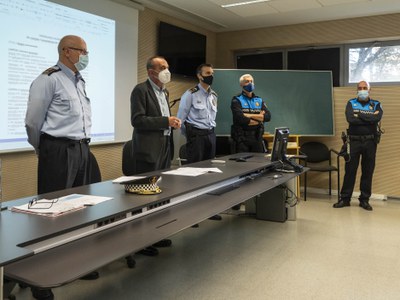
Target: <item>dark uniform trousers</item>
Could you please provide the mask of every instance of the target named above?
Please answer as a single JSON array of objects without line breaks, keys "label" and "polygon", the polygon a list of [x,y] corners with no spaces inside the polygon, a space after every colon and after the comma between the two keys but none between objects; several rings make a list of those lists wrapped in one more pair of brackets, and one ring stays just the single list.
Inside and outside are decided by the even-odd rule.
[{"label": "dark uniform trousers", "polygon": [[40,140],[38,171],[38,194],[46,193],[91,183],[92,169],[90,157],[90,152],[89,145],[90,139],[74,140],[66,138],[57,138],[46,134],[42,134]]},{"label": "dark uniform trousers", "polygon": [[373,172],[374,172],[377,144],[376,144],[372,134],[372,136],[350,136],[350,161],[346,162],[345,167],[345,175],[341,192],[341,199],[348,202],[350,201],[354,188],[358,166],[361,156],[361,169],[362,173],[360,183],[360,189],[361,193],[358,200],[368,202],[371,195]]},{"label": "dark uniform trousers", "polygon": [[215,158],[216,148],[216,137],[214,129],[199,129],[187,123],[185,125],[186,129],[187,145],[186,144],[187,159],[188,163],[191,163],[209,159]]},{"label": "dark uniform trousers", "polygon": [[235,141],[236,143],[236,151],[237,153],[244,152],[254,152],[263,153],[264,151],[264,147],[262,139],[259,138],[259,131],[260,130],[257,129],[253,130],[243,130],[243,137],[239,141]]}]

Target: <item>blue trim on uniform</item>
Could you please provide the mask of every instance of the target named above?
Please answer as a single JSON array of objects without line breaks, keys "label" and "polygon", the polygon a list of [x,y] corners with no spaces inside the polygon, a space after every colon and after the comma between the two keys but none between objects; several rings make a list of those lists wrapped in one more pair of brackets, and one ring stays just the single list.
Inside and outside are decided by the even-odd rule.
[{"label": "blue trim on uniform", "polygon": [[248,110],[248,112],[259,112],[262,110],[263,104],[263,100],[259,97],[257,96],[250,98],[242,94],[238,96],[235,97],[240,101],[242,108],[243,111]]}]

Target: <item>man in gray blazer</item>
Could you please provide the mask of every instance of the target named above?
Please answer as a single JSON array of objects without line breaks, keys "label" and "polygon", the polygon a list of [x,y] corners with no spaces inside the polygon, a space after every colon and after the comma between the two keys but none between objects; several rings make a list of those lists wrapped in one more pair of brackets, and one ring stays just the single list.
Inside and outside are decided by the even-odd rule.
[{"label": "man in gray blazer", "polygon": [[[171,76],[168,63],[163,57],[155,56],[148,59],[146,66],[148,75],[148,79],[144,82],[137,85],[133,90],[131,94],[131,123],[134,128],[132,140],[133,146],[133,155],[135,163],[135,174],[137,174],[169,168],[171,164],[171,160],[173,156],[173,149],[172,128],[180,128],[181,122],[179,119],[171,115],[168,98],[168,92],[164,86],[170,81]],[[138,252],[141,254],[152,256],[158,255],[158,250],[154,247],[167,247],[171,245],[171,241],[167,239],[158,242],[151,247],[148,247]]]},{"label": "man in gray blazer", "polygon": [[133,135],[133,153],[136,164],[136,174],[168,168],[170,167],[173,154],[172,128],[180,128],[181,122],[177,117],[171,116],[168,100],[168,92],[164,85],[169,82],[171,77],[167,61],[163,57],[155,56],[148,59],[146,67],[149,78],[144,82],[137,85],[132,92],[130,100],[131,102],[131,123],[134,128]]}]

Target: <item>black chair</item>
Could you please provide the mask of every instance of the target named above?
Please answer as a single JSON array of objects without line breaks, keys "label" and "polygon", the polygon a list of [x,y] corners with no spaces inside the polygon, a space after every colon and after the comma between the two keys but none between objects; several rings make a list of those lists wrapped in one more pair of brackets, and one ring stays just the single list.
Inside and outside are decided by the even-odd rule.
[{"label": "black chair", "polygon": [[227,136],[217,136],[216,139],[216,157],[219,157],[229,155],[233,153],[234,153],[234,145],[232,140],[231,137]]},{"label": "black chair", "polygon": [[184,165],[188,163],[187,160],[186,144],[185,144],[181,145],[181,146],[179,150],[179,154],[177,159],[179,164],[179,166],[180,166]]},{"label": "black chair", "polygon": [[132,140],[130,140],[125,143],[123,147],[122,160],[122,171],[125,176],[131,176],[135,174],[135,161],[133,153],[133,144]]},{"label": "black chair", "polygon": [[91,153],[90,151],[89,156],[90,175],[89,183],[95,183],[100,182],[102,181],[101,176],[101,172],[96,158],[92,152]]},{"label": "black chair", "polygon": [[[338,202],[340,197],[340,166],[339,161],[340,157],[339,152],[333,149],[329,149],[325,144],[318,142],[305,142],[300,148],[300,154],[304,155],[307,157],[304,159],[306,168],[307,167],[311,169],[308,171],[323,172],[329,172],[329,195],[331,195],[332,184],[331,183],[331,172],[337,172],[337,174]],[[306,202],[307,192],[307,172],[304,172],[304,199]],[[332,153],[336,155],[336,165],[332,165]]]}]

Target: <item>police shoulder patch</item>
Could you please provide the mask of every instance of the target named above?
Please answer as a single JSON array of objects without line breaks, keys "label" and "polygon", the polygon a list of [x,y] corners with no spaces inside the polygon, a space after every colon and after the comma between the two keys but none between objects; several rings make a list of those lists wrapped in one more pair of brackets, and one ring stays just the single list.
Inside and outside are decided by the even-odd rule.
[{"label": "police shoulder patch", "polygon": [[199,91],[199,87],[197,86],[194,87],[189,90],[191,93],[195,93],[195,92]]},{"label": "police shoulder patch", "polygon": [[50,76],[52,74],[61,70],[58,66],[55,66],[51,67],[45,70],[42,74]]}]

